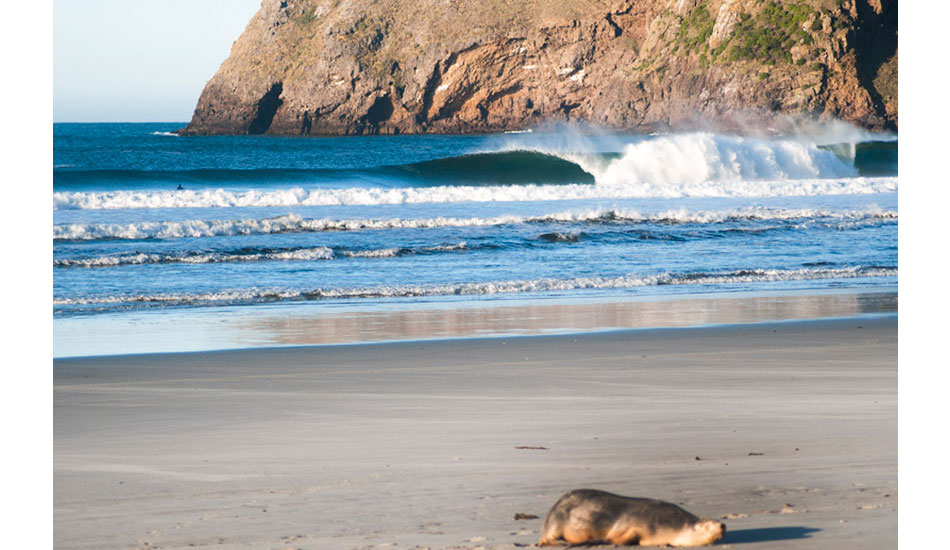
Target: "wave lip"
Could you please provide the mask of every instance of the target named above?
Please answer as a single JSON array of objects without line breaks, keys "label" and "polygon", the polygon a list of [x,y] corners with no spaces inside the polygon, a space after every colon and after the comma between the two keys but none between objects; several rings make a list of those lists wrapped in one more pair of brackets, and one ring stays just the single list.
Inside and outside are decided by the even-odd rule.
[{"label": "wave lip", "polygon": [[500,185],[523,184],[542,184],[595,183],[595,177],[568,156],[560,155],[543,150],[521,149],[493,151],[472,153],[400,166],[385,167],[381,170],[429,182],[458,185],[463,184],[487,184]]},{"label": "wave lip", "polygon": [[890,277],[897,276],[897,267],[855,266],[840,268],[807,268],[787,270],[769,269],[755,269],[716,273],[663,274],[650,276],[586,277],[567,279],[543,279],[420,285],[387,285],[372,287],[334,288],[317,288],[308,290],[262,289],[231,290],[198,294],[168,294],[125,296],[109,296],[54,299],[54,306],[110,305],[125,304],[156,305],[231,305],[278,301],[308,301],[330,299],[395,298],[462,295],[476,295],[568,291],[590,289],[611,289],[653,286],[719,284]]}]

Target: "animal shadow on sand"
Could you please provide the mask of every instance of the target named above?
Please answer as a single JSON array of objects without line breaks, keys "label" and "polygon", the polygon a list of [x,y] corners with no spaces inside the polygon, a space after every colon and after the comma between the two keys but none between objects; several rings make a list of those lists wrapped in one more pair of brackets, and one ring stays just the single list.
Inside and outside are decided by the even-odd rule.
[{"label": "animal shadow on sand", "polygon": [[821,529],[798,526],[788,526],[784,527],[758,528],[749,529],[728,530],[718,544],[735,544],[787,540],[811,538],[812,534],[821,530]]},{"label": "animal shadow on sand", "polygon": [[[821,531],[821,529],[798,526],[781,527],[746,529],[727,531],[723,538],[716,542],[715,545],[778,541],[810,538],[813,533]],[[569,548],[595,548],[599,547],[614,548],[628,548],[609,545],[608,541],[595,541],[583,543],[565,545]],[[528,545],[514,544],[518,547]]]}]

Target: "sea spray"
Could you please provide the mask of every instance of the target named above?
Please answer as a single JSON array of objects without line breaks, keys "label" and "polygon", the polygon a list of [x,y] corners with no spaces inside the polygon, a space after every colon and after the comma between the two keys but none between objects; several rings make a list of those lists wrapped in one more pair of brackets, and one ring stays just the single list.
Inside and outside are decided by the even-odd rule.
[{"label": "sea spray", "polygon": [[897,135],[885,133],[872,133],[837,120],[823,122],[799,120],[785,136],[768,135],[760,129],[749,128],[742,134],[723,134],[712,130],[701,132],[630,136],[618,135],[590,125],[557,125],[550,131],[530,136],[510,137],[500,149],[504,151],[526,150],[548,153],[576,163],[595,177],[598,184],[647,183],[659,186],[708,181],[736,181],[773,178],[787,179],[845,177],[857,175],[854,159],[856,145],[865,142],[896,142]]},{"label": "sea spray", "polygon": [[659,137],[625,147],[622,157],[613,161],[604,170],[593,174],[600,185],[649,185],[650,194],[656,196],[678,196],[682,185],[696,185],[708,182],[734,182],[737,188],[732,190],[726,187],[718,188],[716,193],[742,195],[744,183],[766,180],[775,181],[856,177],[858,173],[832,152],[820,149],[816,145],[789,139],[767,140],[709,134],[685,134]]}]

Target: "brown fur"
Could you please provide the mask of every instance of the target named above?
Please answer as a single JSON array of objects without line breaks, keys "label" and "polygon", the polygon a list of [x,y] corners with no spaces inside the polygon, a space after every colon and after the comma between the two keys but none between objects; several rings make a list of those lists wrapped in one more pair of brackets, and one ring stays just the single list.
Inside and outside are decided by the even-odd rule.
[{"label": "brown fur", "polygon": [[567,493],[558,500],[548,513],[544,521],[539,546],[550,546],[566,544],[578,544],[607,543],[617,545],[674,546],[702,546],[711,544],[723,537],[726,525],[714,520],[702,519],[671,503],[653,499],[626,497],[591,489],[579,489]]}]

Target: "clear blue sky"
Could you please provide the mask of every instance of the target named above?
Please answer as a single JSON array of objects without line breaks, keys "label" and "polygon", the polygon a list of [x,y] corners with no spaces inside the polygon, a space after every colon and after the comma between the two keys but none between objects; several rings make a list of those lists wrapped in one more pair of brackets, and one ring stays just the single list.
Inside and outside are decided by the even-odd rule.
[{"label": "clear blue sky", "polygon": [[232,45],[261,4],[261,0],[53,0],[53,118],[54,122],[95,121],[189,121],[201,91],[228,54]]}]

